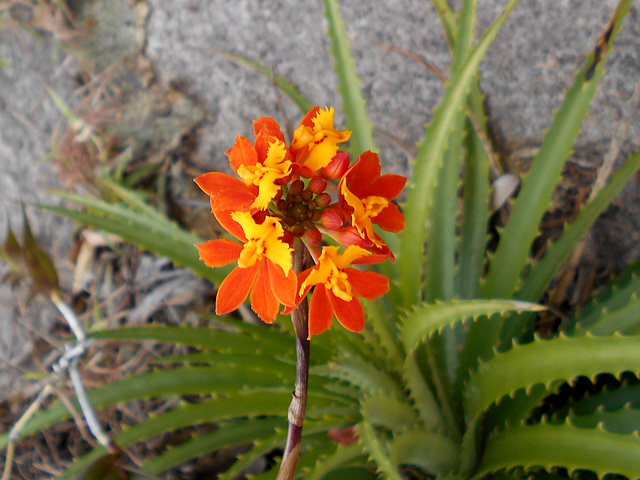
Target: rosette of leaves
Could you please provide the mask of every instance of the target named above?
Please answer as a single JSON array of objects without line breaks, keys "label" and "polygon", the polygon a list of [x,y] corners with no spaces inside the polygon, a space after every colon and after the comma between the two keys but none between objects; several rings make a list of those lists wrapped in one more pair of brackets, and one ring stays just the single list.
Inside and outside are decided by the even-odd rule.
[{"label": "rosette of leaves", "polygon": [[[562,327],[544,338],[537,334],[533,322],[539,301],[572,249],[640,166],[640,153],[633,153],[536,262],[529,255],[544,214],[605,68],[604,63],[632,3],[621,0],[594,50],[588,54],[552,123],[514,202],[494,253],[486,249],[490,188],[489,156],[485,148],[486,123],[476,73],[481,60],[516,1],[512,0],[474,45],[475,0],[464,0],[456,14],[445,1],[433,0],[444,24],[454,60],[444,97],[429,124],[415,160],[403,208],[408,226],[397,241],[387,239],[398,260],[380,267],[392,280],[393,288],[384,300],[366,304],[367,326],[361,337],[337,329],[313,339],[308,412],[297,476],[309,479],[352,478],[440,478],[444,479],[519,478],[560,479],[575,475],[640,477],[639,399],[640,341],[639,264],[635,264]],[[195,456],[234,445],[246,445],[246,450],[221,478],[232,479],[259,458],[283,446],[294,364],[291,332],[284,322],[274,329],[215,318],[212,328],[164,327],[129,328],[93,332],[93,338],[174,342],[195,347],[191,355],[162,360],[177,364],[175,369],[157,370],[91,391],[95,407],[137,398],[172,395],[212,394],[206,401],[182,405],[119,433],[115,439],[123,447],[169,430],[206,421],[220,425],[214,432],[193,438],[147,462],[145,469],[156,474]],[[87,211],[48,209],[113,233],[210,277],[216,271],[201,269],[191,245],[199,240],[162,218],[130,192],[119,189],[117,203],[72,196]],[[336,1],[324,0],[343,111],[352,135],[351,155],[374,149],[373,134]],[[69,415],[56,404],[25,426],[26,435]],[[305,112],[310,104],[291,83],[276,77],[276,84]],[[79,459],[62,478],[71,478],[104,453],[99,448]],[[252,478],[276,478],[274,468]],[[253,63],[266,76],[271,72]]]}]

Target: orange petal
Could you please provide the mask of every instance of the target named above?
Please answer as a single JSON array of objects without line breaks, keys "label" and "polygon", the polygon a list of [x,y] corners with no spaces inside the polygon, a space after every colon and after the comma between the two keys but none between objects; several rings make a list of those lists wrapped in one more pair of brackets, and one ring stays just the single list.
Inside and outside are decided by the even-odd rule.
[{"label": "orange petal", "polygon": [[376,195],[383,196],[388,199],[392,199],[399,195],[403,189],[407,181],[406,177],[400,175],[390,174],[385,174],[369,185],[364,188],[361,188],[361,194],[363,198],[367,196]]},{"label": "orange petal", "polygon": [[256,194],[240,180],[236,178],[226,174],[218,172],[209,172],[193,179],[200,188],[211,197],[212,210],[223,209],[243,210],[249,207],[255,199]]},{"label": "orange petal", "polygon": [[313,127],[313,120],[316,116],[320,108],[319,106],[315,106],[308,112],[302,120],[301,119],[300,125],[304,125],[311,128]]},{"label": "orange petal", "polygon": [[215,217],[223,228],[237,238],[243,242],[246,242],[246,237],[242,228],[236,221],[231,218],[231,214],[235,212],[231,210],[213,209],[213,213]]},{"label": "orange petal", "polygon": [[280,304],[271,289],[271,285],[269,277],[269,270],[264,261],[256,264],[260,266],[257,277],[250,294],[251,307],[261,320],[268,324],[272,323],[276,318],[279,310]]},{"label": "orange petal", "polygon": [[367,151],[360,155],[354,164],[349,169],[345,175],[347,180],[349,189],[356,192],[358,191],[358,186],[366,187],[379,177],[381,172],[378,155],[375,152]]},{"label": "orange petal", "polygon": [[320,285],[315,288],[311,296],[309,307],[309,339],[313,336],[321,333],[327,330],[331,325],[333,317],[333,311],[326,289]]},{"label": "orange petal", "polygon": [[277,138],[284,143],[285,139],[283,134],[278,123],[274,119],[270,117],[262,117],[254,120],[253,125],[254,133],[257,137],[261,132],[268,133]]},{"label": "orange petal", "polygon": [[298,288],[297,277],[293,269],[290,270],[288,275],[286,277],[281,267],[280,267],[267,259],[266,266],[268,266],[269,280],[273,294],[279,302],[287,306],[292,306],[296,305],[296,296]]},{"label": "orange petal", "polygon": [[199,253],[199,257],[208,267],[219,267],[230,263],[238,259],[243,248],[243,246],[231,240],[225,239],[216,239],[195,245],[197,248]]},{"label": "orange petal", "polygon": [[403,213],[401,213],[396,205],[390,202],[387,207],[382,210],[379,214],[372,219],[372,222],[378,225],[385,231],[396,233],[402,231],[405,227],[405,222]]},{"label": "orange petal", "polygon": [[237,309],[244,301],[248,295],[255,281],[258,270],[258,264],[248,268],[235,267],[223,281],[218,290],[216,298],[216,314],[221,315]]},{"label": "orange petal", "polygon": [[251,144],[247,138],[238,135],[232,148],[226,151],[225,153],[229,159],[231,168],[235,171],[242,165],[255,165],[258,160],[258,155],[255,148]]},{"label": "orange petal", "polygon": [[357,296],[372,300],[383,295],[389,291],[389,279],[385,276],[376,272],[368,271],[361,271],[353,268],[349,268],[344,271],[347,273],[349,281]]},{"label": "orange petal", "polygon": [[328,291],[327,293],[330,303],[337,318],[341,325],[348,330],[355,332],[359,332],[363,331],[365,318],[363,308],[358,298],[355,296],[348,302],[340,299]]}]

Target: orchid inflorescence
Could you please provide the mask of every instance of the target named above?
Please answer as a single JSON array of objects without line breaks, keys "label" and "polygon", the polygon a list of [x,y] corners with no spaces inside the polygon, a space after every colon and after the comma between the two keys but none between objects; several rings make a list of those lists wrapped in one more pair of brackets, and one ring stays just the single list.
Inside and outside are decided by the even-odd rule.
[{"label": "orchid inflorescence", "polygon": [[[371,264],[394,258],[392,252],[373,228],[374,223],[387,232],[400,232],[404,227],[404,217],[392,200],[400,194],[407,180],[404,176],[381,173],[378,155],[369,151],[362,153],[351,166],[349,154],[339,150],[338,144],[349,140],[351,131],[337,131],[333,125],[334,109],[316,107],[308,112],[295,130],[289,147],[277,122],[267,116],[253,122],[255,140],[253,144],[245,137],[238,136],[233,146],[226,153],[231,167],[239,178],[220,172],[207,172],[194,180],[210,198],[212,212],[222,227],[242,243],[227,239],[210,240],[197,245],[200,257],[208,267],[219,267],[237,261],[237,265],[219,286],[216,302],[216,314],[220,315],[237,309],[249,295],[252,308],[265,323],[272,323],[283,305],[283,313],[291,313],[313,288],[309,306],[309,337],[321,333],[330,327],[334,315],[346,329],[358,332],[364,328],[364,310],[358,297],[375,299],[389,291],[389,278],[376,272],[359,270],[351,265]],[[296,239],[303,244],[314,264],[301,271],[295,271],[292,259]],[[338,182],[333,195],[327,190],[331,181]],[[326,245],[323,236],[330,238]]]}]

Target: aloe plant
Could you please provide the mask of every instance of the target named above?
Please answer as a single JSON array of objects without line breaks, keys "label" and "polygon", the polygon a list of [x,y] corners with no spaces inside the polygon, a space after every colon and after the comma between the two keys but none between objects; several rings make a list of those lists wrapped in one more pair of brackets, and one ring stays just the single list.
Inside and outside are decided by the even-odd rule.
[{"label": "aloe plant", "polygon": [[[486,251],[490,174],[485,115],[477,80],[477,67],[516,1],[512,0],[473,46],[476,1],[462,0],[460,12],[453,12],[445,0],[434,0],[454,56],[446,91],[419,146],[403,206],[408,226],[397,241],[384,237],[397,255],[396,261],[378,267],[393,279],[391,292],[381,301],[364,303],[368,325],[361,336],[337,329],[312,338],[307,415],[297,476],[315,480],[335,478],[407,478],[408,472],[419,478],[463,479],[570,478],[575,471],[640,478],[640,410],[636,407],[640,392],[640,314],[638,264],[633,264],[556,332],[543,337],[534,330],[533,318],[546,307],[537,303],[585,232],[640,167],[640,152],[633,153],[536,262],[529,255],[543,216],[604,70],[605,62],[632,1],[621,0],[594,50],[588,53],[550,127],[516,198],[494,254]],[[94,331],[89,336],[100,340],[169,342],[192,347],[192,353],[161,361],[175,367],[157,370],[94,389],[89,396],[95,407],[158,395],[215,394],[200,403],[186,403],[121,432],[113,438],[122,448],[167,431],[205,421],[218,423],[219,430],[193,438],[147,461],[143,469],[158,474],[192,457],[234,445],[251,446],[220,479],[233,479],[258,458],[285,445],[288,401],[295,372],[294,334],[282,318],[275,329],[214,317],[210,328],[155,326]],[[43,208],[112,233],[183,265],[218,285],[226,273],[202,267],[191,245],[202,241],[161,216],[128,190],[114,186],[115,202],[65,195],[86,208],[84,212],[54,207]],[[354,155],[375,149],[373,133],[336,0],[324,0],[344,116],[353,134],[351,147]],[[60,403],[35,416],[23,429],[24,436],[70,416]],[[78,460],[61,478],[75,478],[106,453],[100,446]],[[300,108],[312,104],[291,84],[279,78],[278,85]],[[276,478],[276,468],[254,476],[259,479]],[[589,384],[580,396],[574,384]],[[270,71],[252,64],[268,78]],[[0,436],[0,449],[8,441]],[[464,178],[457,174],[464,164]]]}]

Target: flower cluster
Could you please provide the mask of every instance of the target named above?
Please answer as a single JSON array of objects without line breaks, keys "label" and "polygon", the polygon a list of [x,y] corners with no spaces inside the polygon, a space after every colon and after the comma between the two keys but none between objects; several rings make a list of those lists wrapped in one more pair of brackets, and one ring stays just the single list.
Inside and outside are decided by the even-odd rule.
[{"label": "flower cluster", "polygon": [[[392,200],[403,190],[407,178],[397,175],[381,175],[378,155],[366,151],[351,166],[349,155],[339,150],[338,144],[349,141],[351,131],[337,131],[333,124],[334,109],[314,107],[303,119],[295,130],[289,147],[276,121],[266,116],[254,121],[254,143],[239,135],[226,154],[238,178],[219,172],[208,172],[196,178],[195,182],[209,196],[213,214],[222,226],[241,243],[227,239],[210,240],[197,246],[201,259],[212,268],[238,262],[220,286],[216,301],[216,314],[223,314],[235,310],[249,297],[252,308],[265,323],[272,323],[283,306],[283,313],[292,312],[313,288],[309,306],[309,336],[321,333],[330,327],[334,315],[346,329],[360,332],[364,325],[364,313],[358,297],[374,299],[389,291],[389,280],[376,272],[359,270],[351,265],[376,263],[393,257],[392,252],[373,228],[374,224],[389,232],[398,232],[404,228],[404,217]],[[293,270],[292,255],[296,239],[306,247],[314,264],[299,272]],[[333,240],[333,245],[323,244],[323,234]],[[337,186],[331,187],[329,182],[337,182]]]}]

